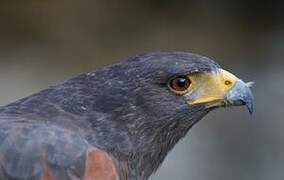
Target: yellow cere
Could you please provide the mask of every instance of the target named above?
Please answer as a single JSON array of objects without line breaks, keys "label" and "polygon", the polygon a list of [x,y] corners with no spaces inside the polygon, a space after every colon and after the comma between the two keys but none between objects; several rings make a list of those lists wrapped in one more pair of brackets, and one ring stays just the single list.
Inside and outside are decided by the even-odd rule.
[{"label": "yellow cere", "polygon": [[190,88],[189,93],[194,96],[192,99],[187,102],[190,105],[205,103],[213,103],[223,101],[225,95],[234,85],[237,79],[237,77],[227,71],[223,70],[224,69],[220,69],[216,72],[205,72],[189,74],[188,76],[190,79],[192,83]]}]

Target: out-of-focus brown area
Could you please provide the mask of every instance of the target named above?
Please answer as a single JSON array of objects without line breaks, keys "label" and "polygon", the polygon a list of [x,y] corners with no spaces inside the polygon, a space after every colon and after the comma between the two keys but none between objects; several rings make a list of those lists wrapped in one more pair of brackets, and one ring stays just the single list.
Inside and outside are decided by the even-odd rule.
[{"label": "out-of-focus brown area", "polygon": [[214,58],[222,66],[247,81],[254,80],[256,83],[253,89],[256,99],[256,112],[251,118],[244,108],[221,109],[211,113],[191,130],[186,138],[177,145],[167,158],[165,162],[156,174],[152,176],[152,180],[180,179],[209,180],[272,180],[283,179],[284,175],[284,121],[283,117],[284,97],[284,70],[284,5],[279,1],[198,0],[194,1],[176,0],[139,1],[127,0],[83,0],[79,1],[69,0],[27,0],[25,1],[1,1],[0,16],[0,104],[5,104],[31,94],[52,84],[84,72],[112,63],[141,52],[174,50],[194,52]]}]

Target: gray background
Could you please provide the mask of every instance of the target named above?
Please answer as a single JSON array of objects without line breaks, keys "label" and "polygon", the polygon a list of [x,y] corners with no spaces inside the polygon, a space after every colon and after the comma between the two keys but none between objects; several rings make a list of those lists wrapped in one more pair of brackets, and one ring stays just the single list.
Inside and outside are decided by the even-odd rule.
[{"label": "gray background", "polygon": [[84,72],[104,66],[138,53],[159,50],[182,50],[202,54],[215,59],[220,65],[247,81],[254,80],[256,83],[253,89],[256,99],[256,112],[252,117],[242,108],[219,109],[211,113],[193,128],[183,140],[172,151],[156,174],[152,176],[151,180],[165,180],[170,179],[191,180],[281,180],[284,176],[284,144],[283,140],[284,72],[284,23],[283,19],[284,5],[277,1],[253,1],[219,0],[215,1],[205,0],[192,1],[180,0],[140,0],[91,0],[27,0],[23,1],[0,1],[0,104],[3,105],[38,91],[58,82]]}]

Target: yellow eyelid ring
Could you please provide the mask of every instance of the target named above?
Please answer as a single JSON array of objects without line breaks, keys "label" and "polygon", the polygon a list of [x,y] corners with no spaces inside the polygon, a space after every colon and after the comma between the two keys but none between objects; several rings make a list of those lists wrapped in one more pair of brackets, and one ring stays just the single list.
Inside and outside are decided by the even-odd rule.
[{"label": "yellow eyelid ring", "polygon": [[254,112],[253,111],[254,105],[254,99],[252,93],[250,89],[251,83],[245,83],[234,75],[227,71],[219,68],[216,72],[204,72],[193,74],[188,75],[192,81],[192,85],[189,92],[185,96],[187,100],[188,105],[204,104],[209,107],[226,106],[237,106],[246,105],[250,113]]}]

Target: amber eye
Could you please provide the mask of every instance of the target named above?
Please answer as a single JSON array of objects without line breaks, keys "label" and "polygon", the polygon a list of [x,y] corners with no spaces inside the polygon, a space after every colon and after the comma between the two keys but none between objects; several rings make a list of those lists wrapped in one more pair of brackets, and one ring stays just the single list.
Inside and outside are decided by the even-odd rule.
[{"label": "amber eye", "polygon": [[169,85],[170,85],[171,88],[176,91],[184,91],[188,89],[191,83],[190,79],[186,76],[181,76],[177,77],[171,80]]}]

